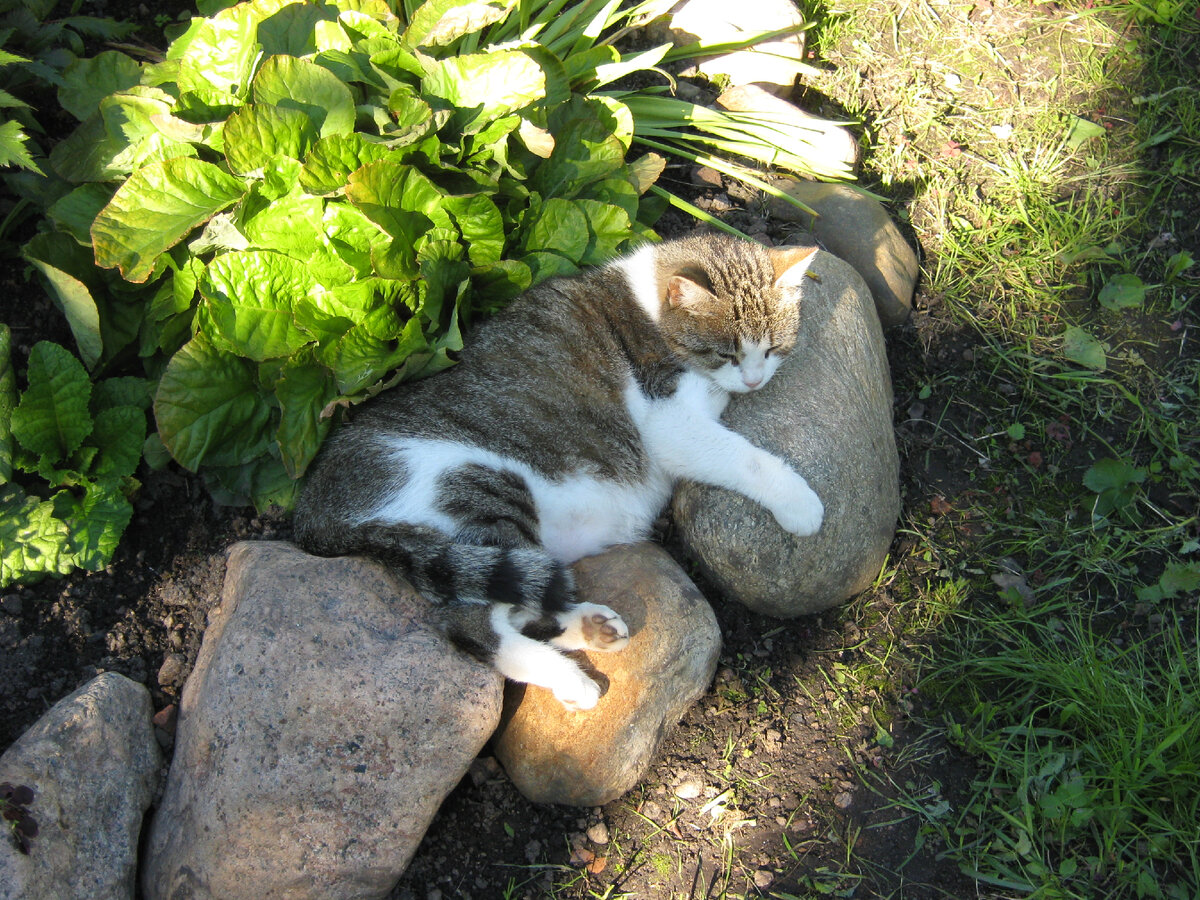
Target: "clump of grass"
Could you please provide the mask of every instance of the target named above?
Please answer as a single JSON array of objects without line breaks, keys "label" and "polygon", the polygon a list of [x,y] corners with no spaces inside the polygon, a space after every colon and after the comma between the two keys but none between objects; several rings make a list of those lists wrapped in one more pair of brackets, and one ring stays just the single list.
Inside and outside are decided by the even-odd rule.
[{"label": "clump of grass", "polygon": [[1183,636],[1196,633],[1200,620],[1168,610],[1143,635],[1123,638],[1107,634],[1112,625],[1078,610],[1066,595],[1048,604],[1024,609],[992,610],[968,620],[962,634],[964,656],[941,668],[928,685],[967,716],[950,720],[950,733],[962,747],[983,761],[983,773],[956,821],[945,823],[966,866],[981,880],[1001,887],[1032,891],[1057,883],[1065,896],[1193,898],[1200,883],[1200,672],[1195,644]]}]

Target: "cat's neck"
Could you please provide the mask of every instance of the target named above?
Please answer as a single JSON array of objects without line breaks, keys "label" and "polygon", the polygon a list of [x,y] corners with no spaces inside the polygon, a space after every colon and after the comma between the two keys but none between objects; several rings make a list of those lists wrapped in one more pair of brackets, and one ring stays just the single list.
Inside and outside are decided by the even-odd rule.
[{"label": "cat's neck", "polygon": [[632,296],[639,308],[643,309],[653,322],[658,323],[662,309],[662,290],[660,285],[657,247],[653,244],[645,244],[634,252],[611,263],[612,267],[618,269],[624,274]]}]

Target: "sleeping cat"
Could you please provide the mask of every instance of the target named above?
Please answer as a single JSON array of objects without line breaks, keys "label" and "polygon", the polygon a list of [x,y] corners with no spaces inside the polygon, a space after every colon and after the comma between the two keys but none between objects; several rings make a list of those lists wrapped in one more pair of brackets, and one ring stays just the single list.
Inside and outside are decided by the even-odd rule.
[{"label": "sleeping cat", "polygon": [[621,650],[629,640],[625,622],[607,606],[576,602],[568,564],[612,545],[642,540],[665,505],[677,480],[686,478],[735,490],[766,507],[785,530],[804,537],[819,530],[824,507],[803,478],[781,459],[751,444],[718,421],[732,393],[752,392],[767,383],[796,341],[804,276],[816,248],[773,249],[723,236],[703,236],[645,246],[622,258],[576,277],[549,280],[525,293],[476,332],[455,367],[433,378],[393,389],[364,404],[327,443],[313,465],[295,511],[295,536],[304,549],[323,555],[368,554],[405,575],[424,595],[442,605],[450,638],[513,680],[545,686],[569,709],[589,709],[597,703],[601,688],[561,650]]}]

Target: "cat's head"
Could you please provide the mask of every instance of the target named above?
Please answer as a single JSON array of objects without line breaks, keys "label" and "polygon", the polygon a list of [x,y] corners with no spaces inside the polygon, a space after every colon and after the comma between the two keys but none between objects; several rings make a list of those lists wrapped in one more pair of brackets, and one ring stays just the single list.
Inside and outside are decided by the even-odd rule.
[{"label": "cat's head", "polygon": [[659,259],[658,283],[661,294],[660,330],[674,350],[689,367],[706,374],[728,392],[743,393],[759,389],[768,382],[796,342],[799,324],[801,288],[817,247],[775,249],[723,236],[708,236],[665,245]]}]

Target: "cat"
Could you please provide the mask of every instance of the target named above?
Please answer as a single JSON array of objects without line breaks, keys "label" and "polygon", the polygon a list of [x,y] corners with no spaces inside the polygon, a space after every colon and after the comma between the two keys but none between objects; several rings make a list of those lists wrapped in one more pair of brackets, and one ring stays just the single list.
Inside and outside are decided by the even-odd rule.
[{"label": "cat", "polygon": [[455,366],[427,380],[398,386],[365,403],[321,448],[298,499],[293,529],[299,545],[318,555],[366,554],[395,569],[442,608],[450,639],[510,679],[547,687],[566,708],[594,708],[602,689],[562,650],[620,651],[630,639],[625,622],[607,606],[576,601],[569,563],[610,546],[645,539],[680,478],[735,490],[766,507],[785,530],[802,537],[818,532],[824,512],[820,499],[792,466],[723,426],[719,419],[731,396],[765,386],[796,342],[804,277],[817,248],[773,249],[731,237],[706,235],[642,246],[620,259],[573,277],[552,279],[530,289],[476,331]]}]

